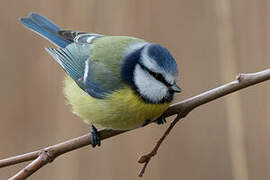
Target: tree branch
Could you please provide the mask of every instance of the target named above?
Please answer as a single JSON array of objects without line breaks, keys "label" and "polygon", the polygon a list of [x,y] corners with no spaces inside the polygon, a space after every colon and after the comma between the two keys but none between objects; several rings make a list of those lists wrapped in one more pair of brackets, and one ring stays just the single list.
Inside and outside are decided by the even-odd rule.
[{"label": "tree branch", "polygon": [[[231,82],[211,90],[205,92],[182,101],[172,105],[169,108],[162,116],[167,117],[178,114],[177,118],[175,119],[162,137],[159,142],[155,147],[150,156],[149,160],[146,158],[141,158],[138,162],[145,163],[143,171],[150,160],[156,153],[160,145],[173,127],[180,119],[185,117],[190,111],[199,106],[231,93],[239,90],[259,83],[270,79],[270,68],[256,73],[240,74],[237,79]],[[44,148],[40,150],[17,156],[11,157],[6,159],[0,160],[0,168],[27,161],[34,160],[33,162],[20,171],[14,176],[10,179],[24,179],[28,177],[36,171],[53,160],[60,155],[82,147],[91,144],[90,136],[91,135],[87,134],[55,145]],[[105,129],[100,131],[99,132],[102,140],[121,134],[128,131],[124,131],[114,130]],[[139,174],[142,175],[143,173]]]}]

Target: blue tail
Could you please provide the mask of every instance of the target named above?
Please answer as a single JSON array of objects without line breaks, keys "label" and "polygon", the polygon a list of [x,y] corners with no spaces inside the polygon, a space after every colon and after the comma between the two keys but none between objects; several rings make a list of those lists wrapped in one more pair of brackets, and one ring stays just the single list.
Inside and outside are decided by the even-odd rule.
[{"label": "blue tail", "polygon": [[60,36],[59,36],[57,32],[61,29],[50,21],[44,17],[40,15],[35,13],[31,13],[28,17],[24,18],[20,18],[20,22],[26,26],[26,27],[49,40],[53,43],[62,48],[65,48],[70,42],[64,39]]}]

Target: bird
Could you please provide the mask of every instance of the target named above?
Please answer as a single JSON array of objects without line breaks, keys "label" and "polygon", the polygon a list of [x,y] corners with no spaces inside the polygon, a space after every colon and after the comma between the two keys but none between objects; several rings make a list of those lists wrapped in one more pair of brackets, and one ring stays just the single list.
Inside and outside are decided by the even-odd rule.
[{"label": "bird", "polygon": [[53,43],[57,47],[53,48],[45,48],[46,50],[67,74],[64,82],[64,86],[63,90],[68,103],[71,104],[73,113],[82,118],[84,122],[90,125],[91,143],[93,147],[100,146],[100,136],[95,126],[99,126],[115,130],[128,130],[147,125],[150,122],[155,121],[159,124],[163,124],[167,120],[161,115],[166,111],[173,100],[176,93],[180,93],[182,91],[177,82],[179,72],[176,61],[170,52],[166,48],[161,45],[138,38],[126,36],[109,36],[82,31],[64,30],[59,27],[45,17],[37,13],[32,13],[27,17],[23,17],[19,20],[24,26]]}]

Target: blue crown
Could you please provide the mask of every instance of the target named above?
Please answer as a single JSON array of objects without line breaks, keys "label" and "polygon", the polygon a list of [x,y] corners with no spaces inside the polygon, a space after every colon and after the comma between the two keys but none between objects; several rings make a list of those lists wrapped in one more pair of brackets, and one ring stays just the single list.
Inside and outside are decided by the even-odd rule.
[{"label": "blue crown", "polygon": [[157,62],[157,64],[161,67],[167,72],[172,74],[176,76],[178,75],[178,70],[177,65],[175,60],[168,50],[160,45],[158,44],[150,44],[148,48],[148,56]]}]

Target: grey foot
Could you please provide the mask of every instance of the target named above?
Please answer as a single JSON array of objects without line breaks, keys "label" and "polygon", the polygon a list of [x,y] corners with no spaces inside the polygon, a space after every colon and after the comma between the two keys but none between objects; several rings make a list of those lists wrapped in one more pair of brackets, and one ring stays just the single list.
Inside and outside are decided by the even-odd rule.
[{"label": "grey foot", "polygon": [[160,116],[156,121],[157,124],[159,125],[163,124],[167,122],[165,117],[164,116]]},{"label": "grey foot", "polygon": [[150,119],[147,119],[142,126],[143,127],[149,124],[151,121]]},{"label": "grey foot", "polygon": [[95,126],[93,125],[90,126],[91,141],[92,147],[100,146],[101,145],[101,141],[100,136]]}]

